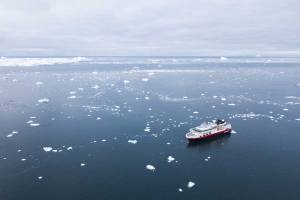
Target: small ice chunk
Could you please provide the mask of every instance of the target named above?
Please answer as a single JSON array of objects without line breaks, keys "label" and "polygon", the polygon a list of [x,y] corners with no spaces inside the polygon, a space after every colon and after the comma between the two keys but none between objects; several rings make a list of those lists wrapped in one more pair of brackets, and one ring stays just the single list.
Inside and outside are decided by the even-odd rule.
[{"label": "small ice chunk", "polygon": [[100,88],[99,85],[93,85],[92,88],[95,89],[99,89]]},{"label": "small ice chunk", "polygon": [[142,81],[145,82],[149,81],[149,79],[147,78],[142,78]]},{"label": "small ice chunk", "polygon": [[38,177],[39,181],[40,180],[44,178],[41,176]]},{"label": "small ice chunk", "polygon": [[170,163],[174,161],[176,159],[174,157],[170,156],[168,156],[167,161],[168,159],[168,163]]},{"label": "small ice chunk", "polygon": [[238,133],[234,130],[232,130],[231,133],[235,134]]},{"label": "small ice chunk", "polygon": [[100,140],[103,142],[104,142],[108,141],[105,139]]},{"label": "small ice chunk", "polygon": [[178,189],[179,192],[183,192],[183,189],[181,188]]},{"label": "small ice chunk", "polygon": [[122,81],[125,83],[123,84],[126,84],[131,83],[129,82],[131,81],[127,80]]},{"label": "small ice chunk", "polygon": [[172,143],[168,142],[165,144],[169,145]]},{"label": "small ice chunk", "polygon": [[283,111],[288,111],[288,109],[286,108],[284,108]]},{"label": "small ice chunk", "polygon": [[85,163],[81,163],[80,166],[82,167],[86,165]]},{"label": "small ice chunk", "polygon": [[31,128],[32,127],[36,127],[40,125],[39,123],[30,123]]},{"label": "small ice chunk", "polygon": [[43,84],[43,82],[39,81],[38,80],[35,84],[38,86]]},{"label": "small ice chunk", "polygon": [[73,149],[71,146],[67,148],[68,151]]},{"label": "small ice chunk", "polygon": [[101,120],[101,117],[97,117],[96,120]]},{"label": "small ice chunk", "polygon": [[155,171],[155,167],[152,165],[146,165],[146,169],[154,172]]},{"label": "small ice chunk", "polygon": [[24,158],[22,158],[21,161],[26,161],[26,159]]},{"label": "small ice chunk", "polygon": [[228,106],[234,106],[237,105],[233,103],[229,103]]},{"label": "small ice chunk", "polygon": [[143,130],[146,132],[150,132],[150,127],[147,127]]},{"label": "small ice chunk", "polygon": [[195,183],[190,181],[189,181],[187,185],[188,188],[191,188],[195,186]]},{"label": "small ice chunk", "polygon": [[193,114],[199,114],[199,112],[198,111],[194,111]]},{"label": "small ice chunk", "polygon": [[227,61],[229,59],[227,58],[222,56],[221,58],[220,56],[220,60],[223,61]]},{"label": "small ice chunk", "polygon": [[74,95],[67,97],[69,99],[73,99],[78,98]]},{"label": "small ice chunk", "polygon": [[43,147],[43,150],[46,152],[48,152],[52,151],[53,148],[51,147]]},{"label": "small ice chunk", "polygon": [[137,143],[137,140],[128,140],[128,143],[135,144]]},{"label": "small ice chunk", "polygon": [[294,120],[299,121],[300,121],[300,118]]},{"label": "small ice chunk", "polygon": [[39,99],[38,102],[41,103],[48,103],[49,101],[49,99],[47,98],[41,98],[43,99]]},{"label": "small ice chunk", "polygon": [[222,101],[226,101],[226,98],[222,97],[221,99]]}]

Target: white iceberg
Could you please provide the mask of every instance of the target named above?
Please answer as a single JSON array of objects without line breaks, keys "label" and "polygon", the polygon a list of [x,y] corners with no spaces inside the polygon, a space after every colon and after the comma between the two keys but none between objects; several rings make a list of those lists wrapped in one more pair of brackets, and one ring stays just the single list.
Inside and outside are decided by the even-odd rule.
[{"label": "white iceberg", "polygon": [[137,143],[137,140],[128,140],[128,143],[135,144]]},{"label": "white iceberg", "polygon": [[53,148],[51,147],[43,147],[43,150],[46,152],[48,152],[52,151]]},{"label": "white iceberg", "polygon": [[187,187],[190,188],[194,187],[195,185],[195,183],[190,181],[189,183],[188,181]]},{"label": "white iceberg", "polygon": [[146,169],[151,171],[155,171],[155,167],[152,165],[146,165]]},{"label": "white iceberg", "polygon": [[49,99],[47,98],[41,98],[43,99],[39,99],[38,102],[41,103],[48,103],[49,101]]}]

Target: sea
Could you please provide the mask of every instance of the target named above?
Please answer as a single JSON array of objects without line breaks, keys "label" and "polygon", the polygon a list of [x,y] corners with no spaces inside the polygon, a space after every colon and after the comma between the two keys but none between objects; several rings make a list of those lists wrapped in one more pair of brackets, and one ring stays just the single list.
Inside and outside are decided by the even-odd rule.
[{"label": "sea", "polygon": [[[300,57],[169,57],[158,56],[154,57],[0,57],[0,200],[115,200],[126,199],[161,200],[172,199],[207,200],[300,199]],[[192,143],[186,140],[185,135],[191,128],[216,119],[223,119],[232,124],[233,131],[230,135]]]}]

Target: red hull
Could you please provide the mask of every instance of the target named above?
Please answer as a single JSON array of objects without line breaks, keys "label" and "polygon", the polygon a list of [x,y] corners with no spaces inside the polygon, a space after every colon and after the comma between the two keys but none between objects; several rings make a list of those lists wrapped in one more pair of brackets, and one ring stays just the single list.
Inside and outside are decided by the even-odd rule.
[{"label": "red hull", "polygon": [[197,141],[205,139],[214,137],[222,135],[229,134],[231,133],[231,129],[227,129],[220,131],[213,134],[209,134],[201,136],[202,137],[194,138],[188,138],[189,141]]}]

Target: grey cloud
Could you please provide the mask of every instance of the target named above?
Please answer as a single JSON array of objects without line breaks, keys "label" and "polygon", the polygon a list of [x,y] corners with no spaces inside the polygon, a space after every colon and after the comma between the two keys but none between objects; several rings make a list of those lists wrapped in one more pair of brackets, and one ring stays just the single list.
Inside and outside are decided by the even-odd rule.
[{"label": "grey cloud", "polygon": [[251,54],[276,52],[294,54],[300,51],[300,40],[298,36],[300,32],[300,3],[293,0],[282,1],[256,0],[213,0],[209,1],[197,0],[180,1],[176,0],[157,0],[147,1],[129,0],[125,1],[117,0],[67,0],[63,1],[55,0],[2,0],[0,6],[0,55],[38,55],[42,56],[61,55],[222,55],[232,55]]}]

